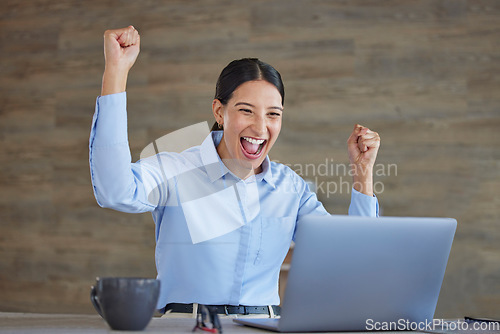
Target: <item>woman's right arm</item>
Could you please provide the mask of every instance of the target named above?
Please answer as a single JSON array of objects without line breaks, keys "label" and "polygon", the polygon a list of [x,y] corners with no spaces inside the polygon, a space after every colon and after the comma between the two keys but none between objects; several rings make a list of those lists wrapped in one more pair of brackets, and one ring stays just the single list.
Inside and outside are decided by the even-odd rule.
[{"label": "woman's right arm", "polygon": [[139,53],[140,39],[138,32],[131,26],[125,28],[113,30],[107,30],[104,35],[105,70],[102,83],[101,96],[97,98],[89,143],[89,160],[94,194],[99,205],[125,212],[141,212],[152,211],[157,207],[165,193],[158,194],[163,185],[161,173],[152,163],[144,162],[132,164],[127,132],[126,87],[128,73],[135,62]]},{"label": "woman's right arm", "polygon": [[126,90],[126,86],[128,74],[131,68],[134,64],[140,51],[140,37],[138,31],[132,26],[120,29],[108,30],[104,33],[104,43],[105,69],[102,82],[101,96],[123,92]]}]

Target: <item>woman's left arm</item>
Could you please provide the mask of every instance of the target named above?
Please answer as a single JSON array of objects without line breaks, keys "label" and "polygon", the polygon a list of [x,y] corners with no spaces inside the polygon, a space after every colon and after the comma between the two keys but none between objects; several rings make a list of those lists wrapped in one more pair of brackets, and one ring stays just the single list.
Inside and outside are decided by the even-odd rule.
[{"label": "woman's left arm", "polygon": [[353,188],[359,192],[373,197],[373,169],[380,145],[380,139],[379,134],[361,125],[356,124],[353,131],[347,141],[350,166],[353,177]]}]

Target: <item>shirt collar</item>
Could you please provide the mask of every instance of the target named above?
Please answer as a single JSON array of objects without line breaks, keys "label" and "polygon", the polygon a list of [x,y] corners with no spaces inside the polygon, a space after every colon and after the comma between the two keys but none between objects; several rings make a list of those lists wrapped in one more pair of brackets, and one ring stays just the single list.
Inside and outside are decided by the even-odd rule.
[{"label": "shirt collar", "polygon": [[[222,139],[223,131],[212,131],[205,139],[201,145],[200,152],[202,162],[206,169],[210,181],[213,182],[221,178],[230,172],[228,168],[224,165],[217,152],[216,148]],[[262,164],[262,172],[256,175],[256,180],[260,181],[264,180],[274,188],[275,186],[272,175],[270,159],[266,156]]]},{"label": "shirt collar", "polygon": [[266,156],[261,166],[262,166],[262,172],[256,175],[257,180],[264,180],[275,189],[275,185],[272,173],[271,164],[270,160],[268,156]]},{"label": "shirt collar", "polygon": [[224,165],[219,156],[217,152],[216,148],[222,138],[223,131],[212,131],[205,139],[201,145],[200,150],[201,159],[204,166],[207,172],[209,178],[212,183],[217,180],[221,178],[229,172],[228,168]]}]

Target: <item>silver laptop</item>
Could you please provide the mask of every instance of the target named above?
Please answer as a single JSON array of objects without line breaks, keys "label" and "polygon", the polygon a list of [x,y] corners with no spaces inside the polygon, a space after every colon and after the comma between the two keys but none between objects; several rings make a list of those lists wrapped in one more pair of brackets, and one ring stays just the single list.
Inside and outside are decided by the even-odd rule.
[{"label": "silver laptop", "polygon": [[362,331],[380,329],[384,325],[406,324],[410,326],[423,322],[432,322],[457,223],[453,218],[413,218],[391,217],[372,218],[334,215],[330,216],[307,216],[297,223],[296,242],[281,312],[281,319],[261,319],[241,318],[232,320],[240,324],[281,332],[351,331]]}]

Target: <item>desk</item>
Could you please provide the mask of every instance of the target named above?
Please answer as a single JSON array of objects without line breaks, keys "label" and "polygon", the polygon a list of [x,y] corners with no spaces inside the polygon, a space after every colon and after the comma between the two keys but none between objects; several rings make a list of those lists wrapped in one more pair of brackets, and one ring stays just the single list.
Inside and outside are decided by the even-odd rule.
[{"label": "desk", "polygon": [[[171,319],[163,318],[153,318],[145,330],[141,332],[119,331],[113,331],[101,317],[97,315],[40,314],[14,313],[0,313],[0,333],[24,334],[29,333],[52,334],[86,334],[90,333],[94,334],[101,333],[159,333],[163,334],[170,333],[190,333],[195,323],[195,319],[183,318]],[[260,330],[234,324],[230,318],[221,318],[224,334],[237,333],[256,333],[265,334],[266,332]],[[195,333],[203,334],[208,332],[200,331],[196,331]]]},{"label": "desk", "polygon": [[[31,333],[35,334],[56,334],[121,333],[156,333],[160,334],[173,333],[190,333],[195,323],[195,319],[177,318],[153,318],[146,329],[141,332],[119,331],[112,331],[101,317],[96,315],[40,314],[18,313],[4,313],[0,312],[0,333],[19,334]],[[222,325],[224,334],[239,333],[260,334],[273,333],[270,332],[234,324],[230,318],[221,318]],[[490,334],[488,333],[500,334],[500,332],[478,332],[481,334]],[[199,330],[194,333],[202,334],[207,333]],[[375,332],[387,334],[392,332]],[[399,334],[404,332],[393,332]],[[410,332],[416,334],[421,332]],[[460,333],[458,332],[447,332],[450,333]]]}]

